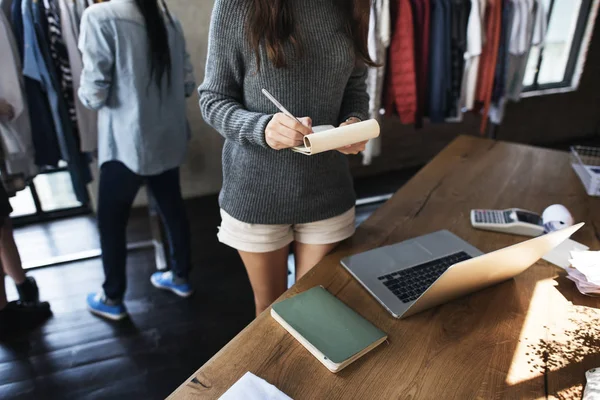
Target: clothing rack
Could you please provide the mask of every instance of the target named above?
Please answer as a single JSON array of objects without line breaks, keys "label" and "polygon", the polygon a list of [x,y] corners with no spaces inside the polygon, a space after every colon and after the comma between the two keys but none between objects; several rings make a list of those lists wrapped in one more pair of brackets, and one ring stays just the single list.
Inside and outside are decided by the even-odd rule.
[{"label": "clothing rack", "polygon": [[[2,157],[2,178],[7,189],[13,193],[26,188],[29,181],[41,170],[57,166],[60,160],[66,161],[77,199],[84,205],[91,203],[87,187],[92,178],[89,166],[97,145],[97,132],[96,113],[85,108],[78,99],[77,92],[82,65],[81,55],[78,49],[79,26],[84,9],[102,0],[0,0],[0,44],[2,48],[3,74],[8,74],[14,83],[12,87],[4,88],[10,95],[9,99],[17,113],[12,123],[0,124],[1,138],[4,142],[2,148],[15,149]],[[130,250],[151,247],[155,249],[157,265],[161,270],[167,267],[164,232],[152,195],[148,190],[149,212],[152,240],[127,244]],[[99,257],[100,248],[50,259],[29,267],[53,265]]]},{"label": "clothing rack", "polygon": [[[370,98],[370,118],[380,119],[397,114],[403,124],[421,128],[424,120],[434,124],[462,122],[465,111],[481,116],[480,135],[497,138],[507,101],[518,101],[524,88],[523,82],[530,52],[533,47],[543,47],[548,23],[544,0],[373,0],[371,10],[368,41],[370,58],[383,67],[369,68],[367,83]],[[371,142],[363,155],[363,164],[369,164],[382,150],[378,139]]]}]

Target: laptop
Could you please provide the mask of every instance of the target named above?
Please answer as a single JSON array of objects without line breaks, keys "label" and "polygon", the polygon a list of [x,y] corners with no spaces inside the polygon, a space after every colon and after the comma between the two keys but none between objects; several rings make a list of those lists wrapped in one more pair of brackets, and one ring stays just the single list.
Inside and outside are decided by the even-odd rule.
[{"label": "laptop", "polygon": [[386,247],[376,249],[342,259],[342,264],[395,318],[404,318],[465,295],[512,278],[524,271],[553,249],[567,239],[585,224],[581,223],[491,253],[485,254],[447,230],[440,231]]}]

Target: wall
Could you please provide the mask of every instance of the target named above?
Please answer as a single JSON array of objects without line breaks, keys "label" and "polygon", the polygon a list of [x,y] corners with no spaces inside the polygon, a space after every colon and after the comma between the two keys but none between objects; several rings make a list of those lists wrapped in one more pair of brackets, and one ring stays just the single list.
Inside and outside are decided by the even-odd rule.
[{"label": "wall", "polygon": [[[600,24],[596,24],[591,45],[579,89],[575,92],[528,98],[508,106],[505,120],[498,132],[498,137],[503,140],[540,144],[566,140],[570,137],[576,137],[598,133],[600,115]],[[365,176],[422,164],[428,161],[459,134],[478,134],[479,116],[466,115],[462,123],[454,124],[427,125],[418,131],[409,126],[402,126],[396,118],[387,118],[382,125],[383,155],[375,160],[371,166],[365,167],[360,164],[360,157],[353,157],[352,164],[354,176]],[[188,115],[193,132],[193,136],[187,160],[182,167],[182,185],[185,198],[217,193],[221,185],[221,150],[223,141],[217,133],[203,122],[195,95],[188,103]],[[169,0],[170,9],[181,19],[186,35],[188,50],[192,57],[198,83],[203,80],[210,16],[213,4],[213,0]],[[145,204],[143,193],[136,201],[137,205]]]}]

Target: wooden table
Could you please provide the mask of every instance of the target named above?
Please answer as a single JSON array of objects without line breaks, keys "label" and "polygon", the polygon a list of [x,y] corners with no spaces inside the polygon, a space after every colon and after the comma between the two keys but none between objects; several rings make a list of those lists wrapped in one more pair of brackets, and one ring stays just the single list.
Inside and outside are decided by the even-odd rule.
[{"label": "wooden table", "polygon": [[517,207],[540,212],[550,204],[563,204],[574,213],[575,220],[588,223],[573,238],[600,251],[600,198],[588,197],[570,166],[568,153],[463,136],[454,141],[362,225],[354,237],[325,259],[297,284],[284,294],[285,298],[321,284],[351,307],[389,334],[389,343],[379,347],[338,374],[332,374],[266,313],[261,315],[171,395],[172,399],[218,398],[246,372],[250,371],[273,384],[294,399],[410,399],[580,398],[587,368],[600,367],[600,299],[581,295],[559,269],[542,260],[514,279],[403,320],[393,319],[338,263],[342,257],[446,228],[487,253],[525,239],[513,236],[479,231],[470,228],[469,213],[472,208],[498,209]]}]

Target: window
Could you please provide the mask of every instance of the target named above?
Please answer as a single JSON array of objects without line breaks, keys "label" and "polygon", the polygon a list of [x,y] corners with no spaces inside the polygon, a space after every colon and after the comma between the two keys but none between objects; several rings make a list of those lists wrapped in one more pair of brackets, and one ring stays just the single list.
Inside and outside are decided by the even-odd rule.
[{"label": "window", "polygon": [[533,47],[530,54],[524,80],[524,97],[534,95],[575,90],[579,83],[579,79],[584,65],[586,52],[591,38],[595,16],[598,5],[598,0],[542,0],[547,16],[548,25],[545,43],[543,47]]},{"label": "window", "polygon": [[58,168],[42,172],[36,176],[28,187],[17,193],[15,197],[10,198],[10,202],[14,211],[11,215],[16,224],[21,224],[52,219],[65,216],[76,215],[90,212],[89,205],[80,203],[76,198],[70,176],[67,170],[65,164],[61,162],[62,165]]}]

